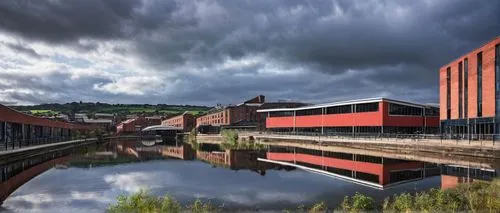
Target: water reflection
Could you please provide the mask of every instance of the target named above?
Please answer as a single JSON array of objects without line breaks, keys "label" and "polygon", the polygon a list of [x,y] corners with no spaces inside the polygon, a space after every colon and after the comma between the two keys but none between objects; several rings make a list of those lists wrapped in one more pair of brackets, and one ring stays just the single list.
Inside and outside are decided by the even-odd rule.
[{"label": "water reflection", "polygon": [[122,193],[133,193],[145,188],[157,195],[171,194],[184,204],[191,202],[197,198],[207,199],[231,209],[268,210],[279,210],[296,207],[300,204],[310,204],[324,199],[331,206],[338,204],[344,196],[360,192],[380,200],[397,192],[412,192],[424,190],[434,187],[451,187],[456,183],[468,181],[487,180],[497,176],[497,169],[476,169],[453,165],[441,165],[376,156],[291,147],[270,146],[263,150],[224,150],[216,145],[200,144],[197,151],[187,144],[145,146],[139,141],[119,141],[33,157],[20,162],[11,162],[0,167],[2,174],[1,190],[7,192],[7,185],[12,186],[17,182],[20,187],[4,201],[3,210],[10,212],[101,212]]}]

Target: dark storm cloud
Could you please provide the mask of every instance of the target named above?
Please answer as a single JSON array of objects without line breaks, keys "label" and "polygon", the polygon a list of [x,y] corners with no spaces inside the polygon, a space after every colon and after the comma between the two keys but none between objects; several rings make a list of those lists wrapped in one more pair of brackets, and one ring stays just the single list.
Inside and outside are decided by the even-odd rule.
[{"label": "dark storm cloud", "polygon": [[16,44],[10,43],[0,42],[0,44],[2,44],[11,49],[15,51],[16,52],[28,55],[29,56],[36,58],[41,58],[44,56],[39,55],[34,49],[27,47],[21,44]]},{"label": "dark storm cloud", "polygon": [[[419,101],[437,102],[438,90],[438,69],[442,65],[500,34],[500,1],[481,1],[469,0],[457,2],[452,0],[432,1],[355,1],[345,0],[331,1],[265,0],[243,1],[67,1],[12,1],[0,1],[0,30],[30,40],[73,46],[84,51],[96,49],[100,41],[113,40],[124,40],[133,43],[131,50],[115,47],[112,51],[132,57],[138,57],[144,66],[151,68],[152,72],[171,72],[180,66],[191,66],[221,75],[215,66],[229,59],[242,59],[249,56],[262,55],[269,59],[261,63],[278,63],[287,68],[301,67],[312,75],[302,74],[299,79],[292,75],[272,75],[260,74],[256,72],[260,65],[247,69],[233,71],[247,76],[205,77],[181,73],[178,78],[185,82],[183,92],[172,93],[167,98],[157,94],[146,97],[134,97],[135,101],[159,100],[185,102],[233,102],[256,92],[280,98],[290,98],[308,100],[321,100],[357,97],[367,97],[383,94]],[[115,96],[99,93],[95,99],[109,98],[125,102],[131,101],[127,95]],[[335,79],[354,70],[357,74],[339,81]],[[78,39],[91,39],[92,43],[81,43]],[[29,55],[30,49],[17,49]]]}]

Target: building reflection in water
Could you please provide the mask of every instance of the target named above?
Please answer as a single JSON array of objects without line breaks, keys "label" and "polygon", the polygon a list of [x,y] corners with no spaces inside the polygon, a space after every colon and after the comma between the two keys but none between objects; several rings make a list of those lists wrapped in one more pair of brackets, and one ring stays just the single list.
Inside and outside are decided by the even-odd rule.
[{"label": "building reflection in water", "polygon": [[69,167],[89,168],[153,160],[177,159],[182,160],[199,160],[215,166],[235,170],[248,170],[253,171],[261,175],[265,175],[267,170],[283,170],[290,171],[297,168],[342,180],[377,189],[385,189],[401,184],[419,180],[428,177],[441,175],[441,188],[448,188],[453,187],[460,183],[479,181],[489,181],[498,176],[498,169],[484,168],[474,168],[458,165],[441,165],[419,161],[403,160],[384,157],[297,147],[277,146],[268,146],[262,150],[225,150],[218,145],[200,144],[197,149],[193,149],[190,144],[145,146],[139,141],[132,140],[107,143],[75,149],[60,150],[44,154],[35,155],[22,160],[4,163],[0,168],[0,203],[18,188],[38,175],[52,168],[63,169]]}]

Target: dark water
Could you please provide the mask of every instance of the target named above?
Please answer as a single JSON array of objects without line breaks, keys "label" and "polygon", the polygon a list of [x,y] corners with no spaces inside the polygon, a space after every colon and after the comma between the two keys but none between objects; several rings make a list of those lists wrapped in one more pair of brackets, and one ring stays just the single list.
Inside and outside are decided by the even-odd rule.
[{"label": "dark water", "polygon": [[[365,181],[380,185],[381,188],[365,186],[348,177],[345,168],[341,170],[330,169],[331,173],[337,172],[348,179],[339,178],[291,167],[248,162],[243,165],[224,165],[219,162],[210,163],[196,159],[192,160],[180,160],[157,153],[165,146],[145,147],[139,142],[114,142],[93,147],[56,153],[45,157],[41,160],[32,160],[34,167],[25,162],[23,169],[6,170],[10,165],[3,165],[2,182],[10,181],[22,174],[29,176],[33,168],[46,167],[41,174],[24,183],[5,200],[1,209],[6,212],[103,212],[109,204],[114,203],[118,195],[133,193],[146,188],[152,193],[158,195],[170,194],[182,203],[187,204],[199,198],[230,209],[261,210],[278,210],[295,208],[301,204],[309,204],[324,201],[331,207],[336,206],[345,196],[360,192],[380,200],[399,192],[413,192],[442,187],[441,174],[445,169],[450,177],[460,176],[461,168],[440,165],[426,164],[430,169],[426,175],[415,178],[419,173],[412,169],[392,178],[400,178],[403,182],[377,184],[378,180],[369,175],[358,175]],[[476,175],[488,179],[498,173],[494,170]],[[364,161],[376,161],[377,156],[360,158]],[[305,166],[316,167],[307,163],[291,162]],[[268,152],[284,151],[267,147]],[[252,153],[248,159],[256,160]],[[386,158],[385,162],[392,163]],[[40,162],[46,162],[43,166]]]}]

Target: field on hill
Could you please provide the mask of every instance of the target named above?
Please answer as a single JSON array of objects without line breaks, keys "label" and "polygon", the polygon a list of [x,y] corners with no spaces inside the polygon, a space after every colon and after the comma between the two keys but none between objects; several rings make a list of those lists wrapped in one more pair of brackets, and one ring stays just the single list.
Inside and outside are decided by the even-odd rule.
[{"label": "field on hill", "polygon": [[30,112],[34,115],[41,116],[52,116],[59,113],[67,114],[82,113],[94,114],[97,113],[113,113],[118,115],[141,114],[146,116],[153,115],[173,115],[180,114],[187,111],[192,114],[196,115],[208,111],[210,107],[203,106],[181,105],[169,105],[161,104],[157,105],[143,104],[117,104],[95,103],[82,103],[72,102],[74,103],[58,104],[45,104],[29,106],[10,106],[19,111]]}]

